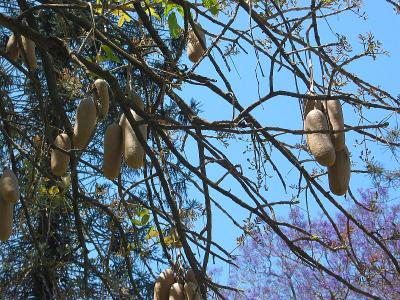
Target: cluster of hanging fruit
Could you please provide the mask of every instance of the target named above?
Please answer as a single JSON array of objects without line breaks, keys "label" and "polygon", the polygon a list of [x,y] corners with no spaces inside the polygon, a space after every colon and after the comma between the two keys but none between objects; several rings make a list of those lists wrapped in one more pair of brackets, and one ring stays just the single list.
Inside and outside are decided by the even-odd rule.
[{"label": "cluster of hanging fruit", "polygon": [[[344,195],[348,189],[351,171],[351,164],[349,152],[345,143],[344,120],[341,105],[339,100],[324,100],[320,101],[311,99],[305,99],[304,108],[304,129],[307,131],[324,131],[326,132],[310,133],[306,135],[307,143],[312,154],[317,162],[323,166],[328,167],[328,176],[330,191],[336,195]],[[327,131],[330,130],[337,131],[332,134]]]},{"label": "cluster of hanging fruit", "polygon": [[184,277],[183,284],[177,281],[177,279],[172,269],[165,269],[159,276],[155,284],[154,289],[154,300],[201,300],[200,292],[198,286],[194,273],[192,269],[188,269]]},{"label": "cluster of hanging fruit", "polygon": [[[102,79],[97,79],[94,83],[95,93],[94,100],[87,98],[82,100],[78,106],[76,113],[74,129],[72,139],[65,133],[60,134],[54,139],[54,144],[57,148],[53,149],[51,153],[51,167],[52,173],[56,176],[63,176],[67,173],[70,158],[68,153],[71,149],[82,150],[86,147],[89,140],[96,126],[97,120],[101,120],[106,117],[109,109],[109,102],[108,85],[106,81]],[[144,149],[124,113],[120,119],[119,123],[114,123],[108,126],[105,133],[104,142],[104,149],[103,172],[104,176],[109,179],[115,179],[120,173],[122,154],[126,163],[130,168],[137,169],[143,167]],[[33,71],[36,67],[35,43],[27,38],[23,36],[12,34],[9,39],[7,44],[6,51],[7,55],[14,61],[21,57],[26,65]],[[205,50],[192,28],[188,35],[188,46],[187,51],[189,59],[193,62],[197,62],[204,55]],[[137,94],[132,92],[132,101],[143,110],[144,106],[143,102]],[[205,34],[200,24],[195,23],[196,30],[200,36],[203,43],[206,44]],[[138,127],[144,140],[147,140],[147,125],[143,124]],[[134,110],[130,110],[136,122],[143,120]]]},{"label": "cluster of hanging fruit", "polygon": [[35,70],[37,65],[36,61],[35,48],[35,43],[29,39],[24,36],[19,36],[12,34],[9,38],[6,47],[6,53],[12,61],[16,62],[21,57],[27,67],[31,70]]},{"label": "cluster of hanging fruit", "polygon": [[[72,142],[69,136],[65,133],[59,134],[55,139],[54,144],[57,148],[53,149],[51,153],[51,167],[52,173],[56,176],[62,176],[67,172],[70,158],[68,152],[72,149],[81,150],[85,149],[96,126],[98,120],[102,120],[107,116],[109,108],[109,87],[107,82],[102,79],[97,79],[94,83],[94,100],[90,99],[83,99],[79,104],[76,113]],[[110,179],[114,179],[119,176],[121,165],[121,158],[123,155],[125,163],[131,168],[136,169],[143,167],[144,157],[144,149],[131,125],[124,114],[122,114],[120,121],[109,125],[105,131],[104,144],[103,173],[106,178]],[[134,102],[139,108],[143,110],[144,106],[143,102],[137,94],[132,92],[129,100]],[[142,136],[145,141],[147,140],[147,124],[141,124],[138,127]],[[131,108],[131,112],[135,121],[139,121],[144,120]]]},{"label": "cluster of hanging fruit", "polygon": [[8,240],[12,233],[13,224],[13,220],[14,206],[18,200],[20,196],[20,191],[18,181],[16,176],[12,170],[6,169],[0,179],[0,240],[4,241]]}]

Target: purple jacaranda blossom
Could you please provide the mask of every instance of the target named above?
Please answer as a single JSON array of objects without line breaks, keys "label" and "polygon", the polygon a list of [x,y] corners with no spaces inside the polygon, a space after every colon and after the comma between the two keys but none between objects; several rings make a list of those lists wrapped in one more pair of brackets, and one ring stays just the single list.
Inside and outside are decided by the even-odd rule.
[{"label": "purple jacaranda blossom", "polygon": [[[282,229],[289,238],[315,259],[355,287],[374,296],[384,299],[400,299],[400,277],[395,265],[389,258],[389,254],[344,215],[330,212],[334,225],[324,216],[313,217],[310,224],[306,213],[295,206],[289,213],[287,222],[307,231],[309,235],[288,227]],[[242,290],[243,293],[225,292],[226,299],[272,300],[277,299],[302,299],[306,300],[319,299],[367,299],[369,298],[353,291],[333,277],[299,259],[275,233],[267,228],[266,230],[255,230],[238,249],[236,264],[240,267],[231,269],[228,284]],[[360,198],[357,204],[349,200],[347,207],[352,216],[370,232],[374,234],[396,260],[400,259],[400,205],[389,201],[387,188],[383,187],[359,190]]]}]

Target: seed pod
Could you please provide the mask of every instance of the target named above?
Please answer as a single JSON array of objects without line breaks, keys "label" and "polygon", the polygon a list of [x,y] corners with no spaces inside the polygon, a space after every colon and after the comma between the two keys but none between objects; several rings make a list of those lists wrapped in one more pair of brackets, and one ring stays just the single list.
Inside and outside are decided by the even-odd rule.
[{"label": "seed pod", "polygon": [[351,163],[348,149],[345,145],[343,150],[336,152],[336,160],[333,166],[328,168],[328,176],[330,189],[332,193],[339,196],[344,195],[348,189],[351,172]]},{"label": "seed pod", "polygon": [[107,127],[105,134],[104,141],[104,149],[103,172],[104,176],[110,180],[114,179],[118,176],[120,172],[122,151],[123,140],[122,135],[122,129],[118,124],[114,123]]},{"label": "seed pod", "polygon": [[[318,163],[324,166],[332,166],[335,161],[335,151],[329,133],[311,133],[307,135],[307,139],[311,153],[315,158]],[[305,122],[305,130],[311,131],[328,130],[328,126],[326,118],[323,112],[314,108],[313,110],[308,113]]]},{"label": "seed pod", "polygon": [[141,98],[136,92],[132,90],[131,92],[130,90],[129,97],[130,101],[132,101],[136,105],[142,110],[144,110],[144,103]]},{"label": "seed pod", "polygon": [[184,286],[184,290],[185,300],[201,300],[201,297],[200,292],[196,283],[191,282],[187,282]]},{"label": "seed pod", "polygon": [[169,293],[169,300],[185,300],[184,292],[184,288],[183,284],[178,283],[174,283],[171,287]]},{"label": "seed pod", "polygon": [[13,203],[11,203],[0,198],[0,240],[3,241],[7,241],[11,235],[12,234],[13,220],[13,213],[14,207]]},{"label": "seed pod", "polygon": [[22,45],[24,52],[26,56],[26,61],[24,56],[23,56],[25,64],[30,70],[32,70],[36,69],[37,65],[36,61],[35,48],[35,43],[29,39],[23,36],[21,36]]},{"label": "seed pod", "polygon": [[174,282],[174,274],[172,270],[170,269],[165,269],[159,276],[155,284],[154,291],[154,300],[168,300],[169,296],[169,292],[171,287]]},{"label": "seed pod", "polygon": [[109,109],[109,101],[108,84],[105,80],[101,79],[97,79],[94,83],[95,89],[96,87],[97,94],[99,98],[99,119],[103,119],[107,116]]},{"label": "seed pod", "polygon": [[82,149],[86,146],[93,131],[96,125],[96,110],[94,102],[90,99],[82,99],[77,109],[74,130],[73,141],[73,145],[75,149]]},{"label": "seed pod", "polygon": [[[125,115],[123,114],[120,121],[120,125],[122,129],[123,139],[123,153],[125,162],[130,168],[137,169],[143,167],[144,154],[144,150],[143,146],[138,139],[135,132],[129,122]],[[147,124],[143,124],[138,127],[144,140],[147,141]],[[139,121],[144,120],[131,109],[131,112],[135,121]]]},{"label": "seed pod", "polygon": [[309,112],[315,108],[319,110],[321,110],[322,104],[321,106],[321,101],[317,101],[312,99],[304,99],[304,120],[305,120]]},{"label": "seed pod", "polygon": [[[195,63],[196,62],[201,58],[205,51],[205,50],[202,46],[193,29],[190,29],[188,33],[188,40],[187,51],[188,57],[191,61]],[[200,24],[196,23],[195,22],[197,31],[205,45],[206,42],[205,35],[204,31],[200,25]]]},{"label": "seed pod", "polygon": [[189,268],[186,273],[185,276],[185,281],[188,282],[192,282],[196,284],[197,286],[197,281],[194,273],[192,269],[190,268]]},{"label": "seed pod", "polygon": [[13,34],[9,37],[6,48],[6,52],[14,62],[18,59],[19,53],[18,41],[15,35]]},{"label": "seed pod", "polygon": [[[69,155],[66,154],[57,149],[53,149],[51,153],[51,167],[52,173],[56,176],[63,176],[67,171],[70,158]],[[64,133],[57,136],[54,142],[54,145],[68,152],[71,148],[71,143],[70,139],[67,134]]]},{"label": "seed pod", "polygon": [[[315,108],[316,109],[321,110],[322,107],[321,102],[322,101],[317,101],[312,99],[308,99],[307,98],[303,99],[303,108],[304,118],[303,116],[304,124],[303,124],[305,128],[305,121],[307,116],[309,112]],[[306,94],[314,96],[317,94],[310,92]],[[308,145],[309,144],[308,139],[308,135],[306,135],[306,140]]]},{"label": "seed pod", "polygon": [[[329,121],[331,125],[333,130],[343,130],[344,128],[344,121],[343,114],[340,102],[339,100],[328,100],[323,102],[324,104],[325,109],[327,112],[329,117]],[[332,136],[332,142],[335,148],[335,151],[339,151],[344,149],[345,145],[345,135],[344,131],[339,133],[334,133]]]},{"label": "seed pod", "polygon": [[18,180],[16,176],[12,170],[6,169],[0,179],[0,195],[3,200],[13,204],[15,204],[18,200],[20,196],[20,192],[19,187]]}]

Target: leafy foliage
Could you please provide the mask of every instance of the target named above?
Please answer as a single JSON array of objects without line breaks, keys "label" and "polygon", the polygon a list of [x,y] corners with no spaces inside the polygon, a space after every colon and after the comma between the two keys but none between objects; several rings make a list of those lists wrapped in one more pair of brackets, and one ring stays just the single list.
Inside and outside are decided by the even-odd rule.
[{"label": "leafy foliage", "polygon": [[[265,294],[270,299],[325,299],[329,298],[340,299],[360,299],[359,295],[336,280],[295,256],[289,248],[271,230],[255,227],[239,250],[237,262],[239,268],[233,268],[230,274],[230,283],[244,291],[242,294],[226,293],[227,299],[265,299]],[[336,228],[324,217],[312,219],[310,222],[298,207],[291,210],[287,222],[293,226],[304,229],[309,227],[313,229],[313,235],[302,235],[296,230],[288,228],[286,235],[295,240],[299,240],[299,245],[322,263],[330,266],[335,272],[348,280],[358,288],[369,291],[372,295],[379,296],[385,295],[385,299],[397,299],[400,293],[397,272],[387,258],[384,252],[376,246],[363,232],[351,225],[345,217],[337,214],[335,221]],[[400,206],[396,204],[391,204],[386,188],[380,187],[360,191],[361,199],[358,204],[354,203],[350,204],[349,211],[363,222],[371,232],[378,232],[392,254],[398,257],[399,253],[399,236]],[[336,231],[340,232],[341,236],[337,238]]]}]

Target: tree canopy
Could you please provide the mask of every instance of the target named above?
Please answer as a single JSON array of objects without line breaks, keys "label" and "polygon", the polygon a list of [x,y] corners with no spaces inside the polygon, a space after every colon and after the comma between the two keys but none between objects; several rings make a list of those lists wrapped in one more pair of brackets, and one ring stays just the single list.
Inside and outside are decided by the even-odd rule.
[{"label": "tree canopy", "polygon": [[[389,282],[400,275],[397,236],[389,238],[372,228],[362,214],[373,209],[369,204],[359,202],[351,190],[356,178],[371,178],[378,186],[397,187],[399,134],[397,122],[400,99],[386,88],[365,79],[351,68],[360,62],[371,71],[379,57],[388,54],[373,33],[360,33],[357,41],[330,25],[332,20],[345,16],[362,23],[363,3],[358,0],[204,0],[200,1],[168,0],[26,1],[0,1],[0,145],[2,170],[11,169],[16,174],[20,189],[20,200],[11,208],[14,213],[12,237],[0,244],[0,294],[5,298],[60,299],[150,299],[159,273],[168,267],[174,271],[176,283],[187,283],[186,272],[191,268],[203,299],[224,298],[228,291],[240,292],[235,284],[221,285],[206,273],[215,262],[236,267],[235,256],[218,237],[216,231],[234,227],[239,233],[238,244],[253,236],[255,226],[264,226],[282,246],[282,251],[314,269],[355,295],[375,299],[385,298],[384,291],[370,289],[331,265],[328,257],[341,248],[353,264],[352,277],[364,277],[365,270],[359,265],[360,253],[352,250],[350,230],[343,232],[343,225],[359,233],[390,270]],[[334,246],[318,234],[320,224],[311,222],[311,215],[319,215],[330,229]],[[284,217],[294,205],[301,208],[308,218],[299,224]],[[106,155],[118,174],[106,179],[103,162]],[[399,8],[395,1],[381,1],[379,5]],[[343,204],[343,194],[358,207]],[[111,125],[116,126],[114,133],[106,135]],[[104,109],[105,92],[110,100]]]}]

